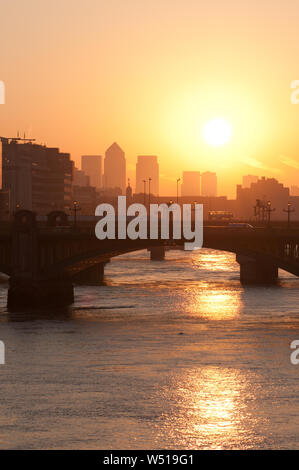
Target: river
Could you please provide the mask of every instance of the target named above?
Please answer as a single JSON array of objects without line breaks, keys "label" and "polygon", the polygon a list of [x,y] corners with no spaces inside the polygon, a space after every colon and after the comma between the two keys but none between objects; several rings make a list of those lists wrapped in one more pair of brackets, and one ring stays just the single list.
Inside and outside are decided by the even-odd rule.
[{"label": "river", "polygon": [[233,254],[203,248],[197,252],[167,251],[166,261],[150,261],[147,252],[138,252],[113,259],[105,268],[106,286],[76,286],[74,306],[61,311],[48,311],[8,313],[6,307],[7,284],[0,285],[0,339],[5,343],[6,363],[0,366],[0,449],[240,449],[299,448],[299,367],[290,363],[290,343],[299,337],[299,279],[281,271],[278,286],[260,287],[241,287],[239,280],[239,267]]}]

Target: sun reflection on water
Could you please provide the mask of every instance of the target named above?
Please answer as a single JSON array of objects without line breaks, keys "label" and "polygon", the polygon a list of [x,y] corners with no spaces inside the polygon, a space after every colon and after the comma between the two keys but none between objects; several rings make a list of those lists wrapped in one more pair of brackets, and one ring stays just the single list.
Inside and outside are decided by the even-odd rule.
[{"label": "sun reflection on water", "polygon": [[256,423],[259,418],[252,415],[247,406],[247,402],[254,400],[254,388],[250,385],[251,378],[249,374],[242,370],[210,366],[206,366],[200,369],[193,369],[186,371],[171,384],[170,389],[165,390],[166,394],[172,393],[172,409],[163,416],[170,441],[179,442],[179,448],[198,448],[221,449],[239,447],[245,448],[257,444],[256,440],[260,439],[255,432]]},{"label": "sun reflection on water", "polygon": [[200,282],[196,285],[193,285],[186,288],[186,296],[185,296],[187,305],[185,307],[189,315],[210,320],[231,320],[237,318],[241,313],[243,304],[242,302],[240,288],[239,290],[226,287],[222,285],[213,284],[206,282]]},{"label": "sun reflection on water", "polygon": [[222,252],[206,250],[202,250],[194,260],[194,265],[199,267],[199,278],[198,283],[190,285],[186,288],[186,302],[188,304],[184,306],[190,315],[199,317],[210,320],[230,320],[238,317],[242,309],[241,286],[234,281],[230,282],[220,282],[200,279],[202,270],[215,271],[232,271],[232,266],[235,267],[235,258],[233,254]]},{"label": "sun reflection on water", "polygon": [[207,270],[213,272],[227,272],[235,270],[235,254],[218,250],[212,250],[204,248],[198,251],[197,256],[193,256],[192,259],[193,265],[197,267],[201,270]]},{"label": "sun reflection on water", "polygon": [[200,283],[198,287],[189,292],[189,302],[188,311],[193,314],[209,320],[225,320],[237,318],[240,314],[242,303],[239,291],[226,289],[222,286],[220,287],[208,285],[205,283]]}]

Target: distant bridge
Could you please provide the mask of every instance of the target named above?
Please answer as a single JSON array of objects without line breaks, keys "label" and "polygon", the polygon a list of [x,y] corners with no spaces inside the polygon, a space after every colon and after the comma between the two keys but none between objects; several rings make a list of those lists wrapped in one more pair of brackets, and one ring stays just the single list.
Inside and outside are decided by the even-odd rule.
[{"label": "distant bridge", "polygon": [[[75,228],[68,224],[66,213],[56,211],[48,215],[48,224],[38,224],[34,212],[21,210],[15,214],[13,223],[0,230],[0,271],[10,276],[8,295],[8,308],[13,310],[28,307],[47,305],[66,305],[73,302],[73,282],[100,284],[104,278],[104,266],[112,257],[139,250],[147,249],[151,251],[152,259],[162,259],[164,255],[164,248],[169,245],[178,246],[183,245],[187,240],[183,239],[155,240],[98,240],[95,235],[95,222]],[[240,279],[242,283],[250,283],[263,284],[276,282],[279,267],[299,277],[299,230],[260,228],[250,230],[206,226],[204,230],[204,247],[236,253],[236,259],[240,265]]]}]

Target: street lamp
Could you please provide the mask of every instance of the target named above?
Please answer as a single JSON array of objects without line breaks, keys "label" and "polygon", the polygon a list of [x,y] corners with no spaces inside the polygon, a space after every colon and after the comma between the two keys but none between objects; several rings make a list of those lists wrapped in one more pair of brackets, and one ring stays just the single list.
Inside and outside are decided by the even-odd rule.
[{"label": "street lamp", "polygon": [[285,209],[282,210],[288,214],[288,230],[290,227],[290,214],[293,212],[295,212],[295,209],[290,207],[293,205],[289,202],[288,203],[288,207],[289,208]]},{"label": "street lamp", "polygon": [[74,200],[76,201],[73,201],[73,208],[70,208],[70,211],[74,212],[74,229],[76,229],[77,223],[77,212],[81,210],[81,209],[78,204],[78,201]]},{"label": "street lamp", "polygon": [[149,209],[150,207],[150,201],[151,193],[150,190],[151,192],[150,187],[151,183],[152,179],[153,178],[149,177]]},{"label": "street lamp", "polygon": [[267,202],[266,211],[268,215],[268,227],[270,226],[271,212],[275,211],[275,208],[271,208],[271,201],[269,201]]},{"label": "street lamp", "polygon": [[144,186],[144,206],[146,206],[146,180],[143,180]]},{"label": "street lamp", "polygon": [[177,205],[179,201],[179,183],[181,179],[179,178],[176,180],[177,184]]},{"label": "street lamp", "polygon": [[261,209],[262,207],[261,200],[257,199],[256,201],[256,205],[252,208],[254,208],[254,216],[256,217],[256,221],[260,221]]}]

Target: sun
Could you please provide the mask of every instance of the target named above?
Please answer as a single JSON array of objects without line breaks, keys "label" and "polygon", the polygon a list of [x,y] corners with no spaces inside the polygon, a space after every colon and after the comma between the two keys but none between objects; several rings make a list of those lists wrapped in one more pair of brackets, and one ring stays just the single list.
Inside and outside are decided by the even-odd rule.
[{"label": "sun", "polygon": [[220,146],[225,144],[231,139],[232,133],[232,128],[230,122],[225,119],[221,118],[216,118],[209,121],[204,125],[203,130],[203,136],[205,140],[209,145],[216,146]]}]

